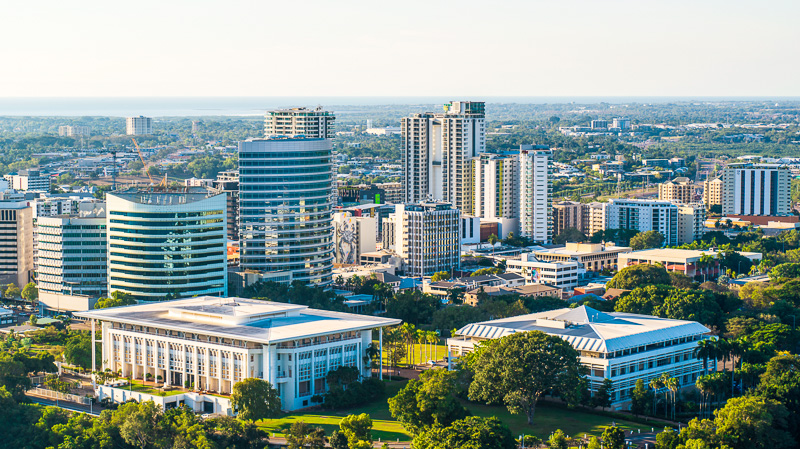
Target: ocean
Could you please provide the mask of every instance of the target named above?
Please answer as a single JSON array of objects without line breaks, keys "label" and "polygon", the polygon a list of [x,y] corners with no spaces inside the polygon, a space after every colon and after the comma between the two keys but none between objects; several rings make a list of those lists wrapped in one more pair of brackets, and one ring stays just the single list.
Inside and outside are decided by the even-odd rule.
[{"label": "ocean", "polygon": [[319,105],[345,113],[360,106],[393,105],[431,105],[442,104],[455,99],[482,101],[489,103],[543,104],[566,103],[585,104],[610,103],[614,104],[687,102],[724,101],[746,101],[793,102],[800,101],[800,97],[570,97],[499,97],[485,96],[413,97],[385,97],[114,97],[59,97],[55,98],[37,97],[10,97],[0,98],[0,116],[91,116],[124,117],[143,115],[152,117],[233,116],[263,115],[265,110],[301,106],[313,107]]}]

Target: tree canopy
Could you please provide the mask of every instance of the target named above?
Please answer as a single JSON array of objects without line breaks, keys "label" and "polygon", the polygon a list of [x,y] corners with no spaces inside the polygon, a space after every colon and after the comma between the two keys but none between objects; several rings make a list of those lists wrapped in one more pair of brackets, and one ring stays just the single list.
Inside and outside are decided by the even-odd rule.
[{"label": "tree canopy", "polygon": [[630,239],[630,245],[633,250],[641,250],[651,248],[660,248],[664,243],[665,239],[663,235],[657,231],[647,231],[643,232],[640,232]]},{"label": "tree canopy", "polygon": [[567,342],[559,337],[549,335],[539,331],[532,331],[508,335],[479,348],[470,369],[475,373],[469,388],[469,396],[471,400],[493,403],[504,403],[512,413],[525,413],[528,423],[532,425],[537,401],[544,394],[549,391],[556,392],[564,399],[571,403],[577,400],[576,391],[583,373],[583,368],[578,359],[579,353]]},{"label": "tree canopy", "polygon": [[672,282],[665,268],[661,265],[640,264],[623,268],[607,283],[607,288],[632,289],[639,287],[651,285],[668,285]]},{"label": "tree canopy", "polygon": [[233,406],[238,412],[239,419],[255,421],[275,417],[280,413],[281,407],[281,402],[277,390],[273,388],[269,382],[258,378],[246,378],[234,384],[231,396],[231,401]]}]

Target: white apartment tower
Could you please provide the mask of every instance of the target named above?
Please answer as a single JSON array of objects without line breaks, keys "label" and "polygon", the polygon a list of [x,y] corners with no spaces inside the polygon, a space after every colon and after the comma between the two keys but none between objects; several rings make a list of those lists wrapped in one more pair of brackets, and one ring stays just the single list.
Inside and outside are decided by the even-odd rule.
[{"label": "white apartment tower", "polygon": [[152,118],[148,117],[140,116],[138,117],[130,117],[126,118],[126,135],[148,135],[152,134]]},{"label": "white apartment tower", "polygon": [[278,136],[304,136],[307,138],[314,138],[329,139],[333,137],[335,116],[332,112],[323,110],[321,106],[314,109],[300,108],[296,108],[268,111],[265,117],[265,137]]},{"label": "white apartment tower", "polygon": [[107,245],[105,203],[81,203],[79,213],[64,215],[39,217],[37,221],[38,256],[37,281],[41,300],[48,295],[80,295],[98,298],[107,294]]},{"label": "white apartment tower", "polygon": [[789,215],[791,209],[790,188],[790,171],[788,167],[771,164],[732,164],[725,167],[722,174],[723,184],[722,204],[723,208],[722,213],[728,215],[775,216]]},{"label": "white apartment tower", "polygon": [[449,271],[460,268],[460,253],[461,241],[460,236],[461,212],[448,203],[420,203],[418,204],[401,204],[396,206],[396,212],[392,215],[393,223],[395,252],[404,260],[406,268],[406,276],[429,276],[438,271]]},{"label": "white apartment tower", "polygon": [[552,239],[552,223],[551,188],[549,174],[549,162],[553,153],[547,146],[533,145],[520,145],[520,234],[539,243],[550,243]]},{"label": "white apartment tower", "polygon": [[472,102],[454,101],[444,105],[444,113],[422,113],[403,118],[401,124],[401,145],[403,152],[403,184],[405,191],[404,200],[408,203],[433,200],[447,202],[462,210],[466,207],[468,198],[464,193],[465,179],[469,174],[470,160],[485,151],[485,106],[483,102]]},{"label": "white apartment tower", "polygon": [[678,206],[672,202],[655,200],[619,199],[610,199],[608,203],[604,204],[606,225],[605,229],[624,229],[642,232],[651,231],[657,231],[664,236],[666,245],[678,245]]}]

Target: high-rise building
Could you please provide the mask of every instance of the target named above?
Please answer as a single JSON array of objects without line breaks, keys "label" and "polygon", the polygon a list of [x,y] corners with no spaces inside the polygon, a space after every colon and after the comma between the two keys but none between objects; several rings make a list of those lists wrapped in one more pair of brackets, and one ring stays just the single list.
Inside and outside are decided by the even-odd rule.
[{"label": "high-rise building", "polygon": [[677,201],[683,203],[692,203],[695,189],[690,179],[685,177],[678,177],[673,180],[662,183],[658,185],[658,199],[666,201]]},{"label": "high-rise building", "polygon": [[197,295],[227,296],[226,197],[222,194],[213,194],[201,188],[184,188],[180,190],[155,192],[135,190],[108,192],[106,226],[108,238],[108,292],[119,291],[129,293],[136,299],[142,301],[155,301],[178,297],[189,297]]},{"label": "high-rise building", "polygon": [[706,218],[706,208],[704,204],[700,203],[691,203],[687,204],[677,203],[678,211],[678,244],[689,243],[702,237],[705,231],[704,223]]},{"label": "high-rise building", "polygon": [[719,177],[712,179],[708,179],[704,181],[703,201],[706,207],[717,205],[721,206],[722,204],[723,181],[721,177]]},{"label": "high-rise building", "polygon": [[[396,211],[390,218],[390,226],[394,232],[394,238],[389,240],[393,243],[395,251],[404,261],[406,276],[429,276],[439,271],[451,271],[460,267],[460,257],[461,241],[460,236],[461,212],[448,203],[420,203],[418,204],[401,204],[396,206]],[[386,227],[384,233],[388,232]]]},{"label": "high-rise building", "polygon": [[591,123],[591,128],[594,129],[607,129],[608,127],[608,121],[606,120],[592,120]]},{"label": "high-rise building", "polygon": [[462,213],[482,218],[481,222],[498,222],[500,226],[500,236],[504,237],[510,232],[518,232],[519,222],[520,192],[519,169],[519,154],[494,154],[484,153],[477,157],[471,159],[470,175],[465,178],[465,185],[464,194],[467,199],[465,208]]},{"label": "high-rise building", "polygon": [[333,185],[331,139],[299,137],[278,137],[267,139],[254,139],[239,142],[239,227],[241,239],[240,268],[263,272],[280,271],[291,271],[294,280],[312,284],[327,285],[331,282],[334,255],[331,194]]},{"label": "high-rise building", "polygon": [[72,125],[63,125],[59,127],[59,136],[71,137],[80,136],[90,136],[90,130],[88,126]]},{"label": "high-rise building", "polygon": [[789,215],[791,210],[790,185],[790,171],[788,167],[772,164],[747,164],[731,164],[725,167],[722,174],[723,184],[722,213],[728,215],[771,216],[782,216]]},{"label": "high-rise building", "polygon": [[626,118],[614,118],[612,122],[612,128],[617,128],[621,130],[626,130],[631,128],[631,123],[630,119]]},{"label": "high-rise building", "polygon": [[40,297],[40,301],[47,302],[47,295],[78,295],[98,298],[107,294],[107,244],[105,204],[85,202],[80,204],[78,213],[68,215],[48,216],[39,217],[37,221],[38,263],[36,274]]},{"label": "high-rise building", "polygon": [[485,151],[485,106],[483,102],[468,102],[454,101],[444,105],[445,113],[418,113],[402,119],[401,128],[401,146],[403,154],[403,181],[405,202],[412,203],[431,200],[447,202],[462,210],[466,207],[469,197],[465,195],[466,179],[469,175],[470,160]]},{"label": "high-rise building", "polygon": [[551,197],[551,188],[549,173],[549,163],[553,152],[548,147],[539,145],[520,145],[520,235],[531,239],[536,242],[543,243],[550,243],[553,235]]},{"label": "high-rise building", "polygon": [[595,202],[585,204],[585,221],[587,224],[587,236],[591,238],[596,232],[604,230],[606,225],[605,212],[605,203]]},{"label": "high-rise building", "polygon": [[33,231],[32,208],[24,201],[0,201],[0,284],[5,285],[9,283],[13,283],[21,288],[29,282],[33,274]]},{"label": "high-rise building", "polygon": [[126,135],[148,135],[152,134],[152,118],[148,117],[140,116],[138,117],[130,117],[126,118]]},{"label": "high-rise building", "polygon": [[20,170],[18,174],[11,175],[10,188],[23,191],[30,191],[49,192],[51,185],[51,178],[49,174],[37,169],[29,169],[25,170]]},{"label": "high-rise building", "polygon": [[354,216],[351,212],[340,212],[333,215],[333,223],[335,231],[334,243],[335,249],[335,262],[339,264],[354,265],[359,263],[361,254],[363,253],[376,251],[376,245],[378,229],[377,228],[377,219],[371,216],[365,215],[358,217]]},{"label": "high-rise building", "polygon": [[328,139],[333,138],[334,132],[334,128],[335,116],[332,112],[323,110],[321,106],[314,109],[298,108],[268,111],[265,118],[265,137],[278,136],[304,136],[307,138],[315,138]]},{"label": "high-rise building", "polygon": [[226,208],[228,240],[239,240],[239,170],[235,169],[219,172],[217,177],[213,184],[213,188],[216,192],[225,193],[227,204]]},{"label": "high-rise building", "polygon": [[587,233],[589,226],[585,221],[586,215],[586,205],[579,202],[569,201],[562,201],[553,204],[553,236],[557,236],[567,228],[574,228],[589,236]]},{"label": "high-rise building", "polygon": [[624,229],[642,232],[651,231],[657,231],[664,236],[666,245],[678,245],[678,205],[669,201],[633,199],[610,199],[608,203],[604,204],[606,224],[605,229]]}]

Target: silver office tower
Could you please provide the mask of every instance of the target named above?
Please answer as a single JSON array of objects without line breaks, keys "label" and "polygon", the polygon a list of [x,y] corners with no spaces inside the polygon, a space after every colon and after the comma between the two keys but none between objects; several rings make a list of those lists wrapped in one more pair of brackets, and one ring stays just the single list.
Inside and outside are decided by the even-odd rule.
[{"label": "silver office tower", "polygon": [[403,118],[401,128],[403,159],[403,177],[404,197],[405,203],[416,203],[430,200],[447,202],[462,210],[470,203],[469,191],[465,189],[465,182],[471,174],[471,159],[485,151],[485,108],[483,102],[451,102],[444,105],[444,113],[422,113]]},{"label": "silver office tower", "polygon": [[[275,134],[276,129],[272,128],[270,137],[266,139],[252,139],[239,143],[239,225],[241,240],[240,267],[244,270],[263,272],[287,271],[292,273],[292,279],[314,285],[328,285],[331,281],[334,255],[331,194],[333,185],[332,162],[332,146],[329,138],[330,132],[325,125],[316,136],[302,135],[292,136]],[[293,110],[298,114],[330,114],[324,111]],[[297,126],[289,126],[287,132],[294,134]]]}]

